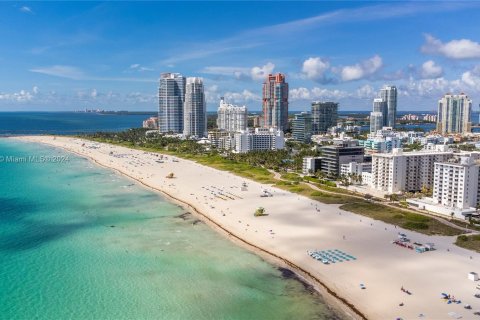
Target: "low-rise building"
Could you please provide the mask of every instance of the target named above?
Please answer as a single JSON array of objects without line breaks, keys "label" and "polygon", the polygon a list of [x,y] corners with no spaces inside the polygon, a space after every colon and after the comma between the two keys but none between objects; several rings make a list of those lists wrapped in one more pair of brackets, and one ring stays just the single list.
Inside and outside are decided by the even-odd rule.
[{"label": "low-rise building", "polygon": [[151,117],[143,121],[143,128],[150,129],[158,129],[158,117]]},{"label": "low-rise building", "polygon": [[[367,184],[363,179],[364,173],[370,173],[370,177],[371,176],[372,164],[371,162],[364,162],[360,163],[356,162],[349,162],[351,163],[343,164],[341,166],[341,176],[349,176],[354,175],[355,177],[350,179],[350,182],[356,182],[360,184]],[[368,181],[372,178],[367,178]]]},{"label": "low-rise building", "polygon": [[235,133],[235,139],[234,152],[239,153],[244,153],[252,151],[267,150],[279,150],[284,148],[285,142],[284,135],[282,130],[278,130],[274,128],[255,128],[255,132],[249,131],[244,131]]},{"label": "low-rise building", "polygon": [[222,130],[213,130],[208,132],[208,139],[210,142],[212,147],[216,148],[217,149],[224,149],[228,150],[233,148],[234,134],[234,133]]},{"label": "low-rise building", "polygon": [[317,171],[321,169],[321,165],[322,157],[305,157],[304,159],[303,157],[303,162],[302,173],[305,175],[312,175],[316,173]]},{"label": "low-rise building", "polygon": [[340,174],[340,168],[342,164],[347,164],[353,162],[364,162],[364,149],[358,145],[358,140],[344,140],[337,144],[322,147],[321,149],[323,156],[321,167],[321,171],[331,178],[337,178]]},{"label": "low-rise building", "polygon": [[364,140],[360,140],[359,143],[360,146],[364,147],[366,153],[387,153],[391,152],[394,148],[401,148],[402,142],[400,138],[396,137],[385,137],[383,138],[376,138]]}]

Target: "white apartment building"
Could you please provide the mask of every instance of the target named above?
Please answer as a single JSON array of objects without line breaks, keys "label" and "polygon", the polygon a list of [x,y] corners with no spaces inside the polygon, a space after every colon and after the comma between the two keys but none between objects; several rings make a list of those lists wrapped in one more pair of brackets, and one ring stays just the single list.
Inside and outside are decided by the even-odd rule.
[{"label": "white apartment building", "polygon": [[351,174],[362,175],[363,172],[371,172],[372,168],[372,164],[369,162],[358,163],[356,162],[352,162],[345,164],[341,164],[341,170],[340,168],[341,175],[346,175]]},{"label": "white apartment building", "polygon": [[453,152],[443,145],[437,145],[434,151],[403,152],[401,149],[394,149],[392,153],[380,154],[372,154],[372,163],[371,187],[379,191],[390,193],[394,193],[406,191],[412,192],[419,191],[424,187],[432,189],[434,180],[434,164],[437,162],[444,162],[453,157]]},{"label": "white apartment building", "polygon": [[470,121],[472,109],[472,100],[468,96],[463,93],[459,95],[446,94],[439,100],[438,105],[437,130],[440,134],[459,133],[465,134],[471,132],[471,123]]},{"label": "white apartment building", "polygon": [[[367,162],[358,163],[356,162],[351,162],[347,164],[341,164],[341,168],[340,169],[341,175],[343,175],[347,176],[350,174],[354,174],[358,176],[361,176],[361,184],[368,185],[370,185],[371,178],[372,164],[373,163]],[[353,179],[350,179],[351,183]]]},{"label": "white apartment building", "polygon": [[466,218],[471,215],[478,215],[476,208],[480,201],[479,184],[479,165],[480,153],[476,152],[464,153],[456,154],[447,161],[435,163],[433,191],[432,197],[417,199],[406,199],[409,204],[422,209],[448,216],[454,216],[458,218]]},{"label": "white apartment building", "polygon": [[243,131],[247,129],[247,117],[248,111],[246,106],[238,106],[231,104],[226,103],[222,96],[220,103],[217,113],[217,125],[218,129],[233,132]]},{"label": "white apartment building", "polygon": [[316,171],[321,169],[321,163],[322,157],[305,157],[304,159],[303,157],[303,162],[302,173],[305,175],[315,174]]},{"label": "white apartment building", "polygon": [[235,143],[234,152],[239,153],[245,153],[250,151],[269,150],[279,150],[284,148],[285,142],[284,135],[282,130],[278,130],[274,128],[256,128],[254,132],[248,131],[244,131],[235,133]]},{"label": "white apartment building", "polygon": [[457,158],[453,158],[446,162],[435,163],[433,194],[432,199],[434,203],[442,205],[446,207],[464,210],[462,209],[476,208],[478,201],[478,192],[479,166],[477,161],[480,157],[480,153],[473,153],[469,155],[463,155]]}]

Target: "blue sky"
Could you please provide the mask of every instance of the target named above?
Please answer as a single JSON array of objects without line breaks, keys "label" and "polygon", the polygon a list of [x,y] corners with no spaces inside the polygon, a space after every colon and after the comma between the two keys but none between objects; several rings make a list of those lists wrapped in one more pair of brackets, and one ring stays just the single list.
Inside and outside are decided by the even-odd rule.
[{"label": "blue sky", "polygon": [[435,110],[438,99],[446,92],[466,92],[478,107],[480,98],[480,2],[392,2],[344,2],[217,2],[44,2],[20,2],[0,3],[0,36],[4,40],[0,46],[0,111],[43,110],[73,110],[87,107],[121,110],[156,110],[158,79],[160,72],[179,72],[187,76],[204,77],[209,110],[215,110],[221,95],[233,103],[247,105],[251,111],[260,109],[261,84],[264,76],[272,71],[285,73],[290,86],[290,110],[308,110],[311,100],[331,100],[340,102],[340,110],[371,110],[371,101],[382,84],[393,84],[399,88],[399,110]]}]

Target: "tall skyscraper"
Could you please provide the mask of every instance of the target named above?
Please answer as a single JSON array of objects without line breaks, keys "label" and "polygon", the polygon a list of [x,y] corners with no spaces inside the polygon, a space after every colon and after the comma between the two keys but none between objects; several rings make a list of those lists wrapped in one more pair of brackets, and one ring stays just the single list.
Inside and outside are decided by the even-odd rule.
[{"label": "tall skyscraper", "polygon": [[183,133],[183,114],[185,91],[185,77],[178,73],[162,73],[160,77],[159,92],[159,131],[163,133]]},{"label": "tall skyscraper", "polygon": [[397,90],[395,86],[384,86],[380,91],[380,97],[386,104],[386,115],[384,110],[384,120],[385,126],[395,128],[396,117],[397,109]]},{"label": "tall skyscraper", "polygon": [[243,131],[247,129],[247,107],[243,106],[241,107],[226,103],[222,96],[220,103],[217,113],[217,125],[218,129],[232,132]]},{"label": "tall skyscraper", "polygon": [[464,134],[471,131],[471,127],[470,116],[471,118],[472,101],[463,92],[459,95],[446,94],[439,101],[438,106],[437,127],[437,131],[442,134],[453,133],[460,133]]},{"label": "tall skyscraper", "polygon": [[282,130],[288,129],[288,83],[285,82],[285,75],[280,73],[275,75],[269,74],[266,79],[263,85],[263,126],[269,128],[276,128]]},{"label": "tall skyscraper", "polygon": [[183,127],[183,135],[189,137],[195,137],[199,138],[207,136],[207,127],[206,106],[203,82],[203,78],[193,77],[188,77],[186,80]]},{"label": "tall skyscraper", "polygon": [[317,101],[312,103],[311,107],[312,121],[312,128],[313,134],[318,134],[327,132],[328,128],[332,127],[337,125],[338,113],[338,103],[332,102],[321,102]]}]

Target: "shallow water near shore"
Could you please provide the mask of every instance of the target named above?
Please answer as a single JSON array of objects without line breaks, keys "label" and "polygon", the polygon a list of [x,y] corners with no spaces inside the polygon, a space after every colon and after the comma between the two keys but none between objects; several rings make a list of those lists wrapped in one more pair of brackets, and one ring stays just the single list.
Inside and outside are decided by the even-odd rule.
[{"label": "shallow water near shore", "polygon": [[[178,206],[169,202],[159,195],[109,170],[94,165],[87,160],[54,148],[0,138],[0,280],[0,319],[264,319],[339,319],[317,294],[313,293],[300,282],[290,278],[290,274],[264,261],[257,256],[227,240]],[[58,156],[53,161],[28,156]],[[6,161],[9,155],[26,161]]]}]

